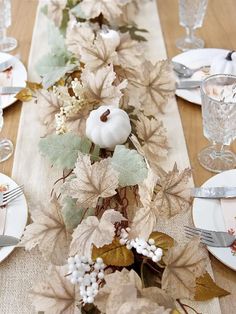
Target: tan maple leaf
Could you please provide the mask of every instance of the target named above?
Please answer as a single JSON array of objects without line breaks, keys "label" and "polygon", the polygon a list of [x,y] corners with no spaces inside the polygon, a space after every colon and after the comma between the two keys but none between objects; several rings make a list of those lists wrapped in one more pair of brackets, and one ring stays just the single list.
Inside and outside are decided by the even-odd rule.
[{"label": "tan maple leaf", "polygon": [[38,108],[39,118],[41,122],[44,127],[44,136],[50,134],[55,131],[55,114],[57,114],[60,110],[61,105],[62,107],[62,101],[60,101],[56,95],[51,91],[42,90],[38,90],[37,93],[37,104]]},{"label": "tan maple leaf", "polygon": [[121,220],[126,220],[120,213],[112,209],[107,209],[103,214],[100,220],[95,216],[90,216],[85,219],[78,225],[73,234],[73,239],[71,243],[70,250],[70,255],[73,255],[77,253],[81,256],[86,256],[91,257],[92,244],[97,247],[101,247],[112,242],[115,235],[115,230],[114,223],[123,221]]},{"label": "tan maple leaf", "polygon": [[48,275],[45,280],[45,281],[35,284],[33,288],[30,292],[32,303],[35,308],[36,312],[42,312],[46,314],[57,314],[61,313],[66,314],[81,314],[80,298],[79,290],[79,286],[71,284],[66,275],[68,272],[67,264],[66,266],[50,266],[48,271]]},{"label": "tan maple leaf", "polygon": [[67,0],[50,0],[48,4],[48,17],[54,22],[57,27],[60,27],[62,22],[63,16],[63,11],[66,6],[67,2]]},{"label": "tan maple leaf", "polygon": [[110,158],[104,159],[99,162],[95,162],[92,166],[89,156],[79,153],[77,161],[75,167],[74,172],[77,177],[63,184],[62,189],[63,193],[73,198],[77,198],[77,204],[82,208],[96,207],[99,197],[105,198],[112,196],[116,194],[116,189],[118,186],[118,172],[113,169],[110,162]]},{"label": "tan maple leaf", "polygon": [[146,60],[141,68],[141,76],[140,86],[137,86],[137,92],[139,93],[141,108],[146,116],[154,116],[159,112],[163,112],[164,107],[167,103],[169,98],[174,96],[175,90],[175,80],[174,76],[170,62],[166,60],[157,62],[156,64],[152,64],[151,62]]},{"label": "tan maple leaf", "polygon": [[[166,311],[164,307],[159,305],[153,296],[157,297],[158,295],[159,289],[153,286],[151,291],[149,287],[148,290],[142,288],[142,283],[140,278],[134,270],[129,271],[124,268],[121,272],[117,271],[109,275],[105,275],[105,279],[106,283],[104,287],[100,289],[96,297],[94,303],[102,313],[111,314],[115,313],[120,314],[140,314],[144,313],[161,314],[169,314],[171,310],[169,309]],[[157,298],[157,300],[161,300],[161,298]]]},{"label": "tan maple leaf", "polygon": [[84,0],[80,5],[80,7],[87,19],[98,17],[101,13],[108,21],[112,21],[115,17],[116,18],[120,16],[122,12],[121,7],[127,3],[131,1],[129,0],[122,1],[118,0]]},{"label": "tan maple leaf", "polygon": [[82,56],[81,55],[82,49],[84,47],[91,47],[92,44],[95,38],[95,35],[91,26],[88,22],[80,23],[81,22],[76,23],[72,20],[68,25],[67,29],[66,38],[66,44],[69,51],[73,53],[78,57]]},{"label": "tan maple leaf", "polygon": [[179,298],[183,298],[194,299],[196,284],[196,278],[202,275],[206,272],[206,265],[207,259],[203,251],[199,245],[199,239],[195,238],[187,244],[183,246],[179,245],[170,248],[166,254],[163,258],[163,260],[166,265],[162,278],[162,288],[170,295],[175,299]]},{"label": "tan maple leaf", "polygon": [[187,168],[180,172],[177,167],[177,164],[174,164],[173,170],[160,176],[160,179],[157,186],[154,200],[155,206],[159,215],[166,218],[170,218],[181,212],[185,211],[189,209],[191,204],[190,189],[186,186],[191,176],[191,169]]},{"label": "tan maple leaf", "polygon": [[32,210],[31,216],[33,223],[29,224],[24,232],[23,236],[20,242],[20,246],[24,246],[26,250],[30,250],[37,245],[42,254],[45,259],[50,260],[53,264],[58,265],[63,265],[65,262],[68,254],[69,248],[70,243],[72,238],[70,233],[67,232],[61,212],[61,206],[58,202],[55,194],[46,208]]},{"label": "tan maple leaf", "polygon": [[144,54],[142,47],[137,41],[132,40],[129,34],[127,33],[123,33],[125,34],[120,34],[120,43],[116,50],[118,58],[118,64],[122,66],[124,68],[128,67],[131,68],[135,68],[140,67],[144,60],[143,54]]},{"label": "tan maple leaf", "polygon": [[149,118],[145,116],[142,112],[138,117],[138,120],[135,122],[136,126],[137,135],[141,142],[142,149],[145,157],[151,165],[158,163],[162,159],[167,157],[168,149],[168,145],[167,140],[166,131],[161,120],[156,117],[154,118]]},{"label": "tan maple leaf", "polygon": [[94,41],[90,46],[84,47],[81,50],[81,60],[86,66],[89,70],[96,71],[100,68],[108,65],[117,63],[117,54],[115,50],[116,49],[116,45],[112,45],[110,41],[105,40],[98,32],[96,39]]},{"label": "tan maple leaf", "polygon": [[125,88],[127,84],[126,80],[123,80],[120,84],[116,86],[113,84],[116,78],[116,74],[113,70],[113,66],[111,65],[100,69],[95,73],[92,72],[86,69],[83,72],[81,77],[85,95],[85,98],[97,101],[99,105],[103,104],[112,105],[118,107],[122,94],[121,90]]}]

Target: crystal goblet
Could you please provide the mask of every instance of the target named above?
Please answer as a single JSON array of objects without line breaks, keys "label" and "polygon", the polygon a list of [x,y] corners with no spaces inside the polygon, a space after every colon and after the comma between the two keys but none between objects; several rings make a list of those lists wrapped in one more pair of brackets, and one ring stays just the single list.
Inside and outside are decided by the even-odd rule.
[{"label": "crystal goblet", "polygon": [[[12,156],[14,149],[14,147],[12,143],[9,139],[0,139],[0,162],[2,162],[6,160]],[[3,126],[3,115],[1,94],[0,97],[0,132]]]},{"label": "crystal goblet", "polygon": [[177,39],[176,44],[177,48],[183,51],[191,49],[200,48],[204,48],[204,43],[203,39],[196,37],[194,33],[195,29],[200,28],[202,25],[206,10],[207,6],[208,0],[179,0],[179,21],[181,26],[185,27],[187,36]]},{"label": "crystal goblet", "polygon": [[11,25],[11,0],[0,0],[0,51],[5,52],[11,51],[17,47],[17,41],[15,38],[9,37],[6,36],[6,32],[7,28]]},{"label": "crystal goblet", "polygon": [[236,75],[217,74],[208,77],[202,82],[201,89],[202,108],[203,128],[203,134],[208,140],[212,142],[212,145],[203,149],[198,155],[199,163],[205,168],[216,173],[231,169],[235,167],[236,163],[235,155],[228,147],[236,137]]}]

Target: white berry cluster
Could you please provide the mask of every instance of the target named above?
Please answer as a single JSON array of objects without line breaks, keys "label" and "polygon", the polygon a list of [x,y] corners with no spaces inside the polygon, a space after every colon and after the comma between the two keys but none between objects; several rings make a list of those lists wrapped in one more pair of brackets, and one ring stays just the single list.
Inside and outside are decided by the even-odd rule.
[{"label": "white berry cluster", "polygon": [[125,229],[121,229],[120,240],[121,245],[126,245],[127,249],[131,250],[129,249],[135,248],[137,252],[138,253],[148,257],[152,259],[153,262],[157,262],[161,260],[163,253],[162,249],[157,247],[155,243],[154,239],[150,239],[147,241],[141,238],[138,238],[130,240],[128,238],[128,232],[130,231],[130,227]]},{"label": "white berry cluster", "polygon": [[79,284],[80,294],[84,303],[94,303],[94,297],[98,294],[99,284],[100,280],[104,279],[104,271],[105,265],[102,258],[97,258],[95,263],[91,258],[83,257],[76,255],[73,257],[68,257],[68,266],[71,273],[70,277],[69,277],[72,284]]}]

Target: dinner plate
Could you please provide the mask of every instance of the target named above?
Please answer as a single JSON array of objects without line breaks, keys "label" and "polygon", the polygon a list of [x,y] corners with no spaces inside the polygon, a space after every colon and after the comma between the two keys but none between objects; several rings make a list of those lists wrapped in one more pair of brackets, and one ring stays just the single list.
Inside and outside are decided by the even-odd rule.
[{"label": "dinner plate", "polygon": [[[5,61],[13,57],[12,68],[10,71],[0,72],[0,86],[11,86],[24,87],[26,84],[27,76],[27,72],[22,62],[17,58],[9,54],[0,52],[0,63]],[[3,109],[9,106],[14,103],[17,99],[16,99],[14,94],[12,95],[0,95],[1,99],[2,107]]]},{"label": "dinner plate", "polygon": [[[193,211],[192,209],[194,225],[199,228],[217,231],[226,231],[223,214],[221,208],[219,199],[205,199],[195,198],[193,204]],[[208,180],[202,185],[205,187],[228,186],[236,186],[236,169],[232,170],[226,171],[216,175]],[[230,248],[225,248],[207,247],[210,252],[218,259],[227,266],[236,271],[236,256],[233,255]]]},{"label": "dinner plate", "polygon": [[[193,49],[182,53],[172,58],[173,61],[181,63],[191,68],[198,68],[204,66],[210,66],[213,58],[217,55],[220,54],[226,55],[230,50],[219,49],[213,48],[204,48],[202,49]],[[189,90],[185,89],[176,89],[176,95],[188,101],[196,104],[201,105],[200,87],[199,88]],[[192,77],[188,79],[183,80],[202,80],[207,76],[201,71],[196,71]]]},{"label": "dinner plate", "polygon": [[[7,210],[5,229],[5,235],[15,236],[13,237],[21,238],[27,222],[28,212],[27,203],[24,195],[22,195],[17,198],[11,202],[9,204],[6,208]],[[1,184],[5,184],[9,186],[9,189],[12,189],[18,186],[12,179],[5,175],[1,173],[0,174],[0,182]],[[0,248],[0,262],[1,262],[14,250],[15,246],[7,246],[9,247],[4,247]]]}]

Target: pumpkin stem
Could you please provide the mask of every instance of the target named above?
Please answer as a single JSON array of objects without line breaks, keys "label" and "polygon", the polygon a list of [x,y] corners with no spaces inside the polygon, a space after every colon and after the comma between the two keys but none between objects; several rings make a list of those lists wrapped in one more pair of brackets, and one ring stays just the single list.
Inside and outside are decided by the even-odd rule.
[{"label": "pumpkin stem", "polygon": [[230,51],[227,55],[225,59],[229,61],[232,61],[232,54],[236,51],[232,50],[234,51]]},{"label": "pumpkin stem", "polygon": [[107,117],[109,116],[110,112],[110,110],[108,109],[100,116],[100,120],[103,122],[105,122],[109,119]]}]

